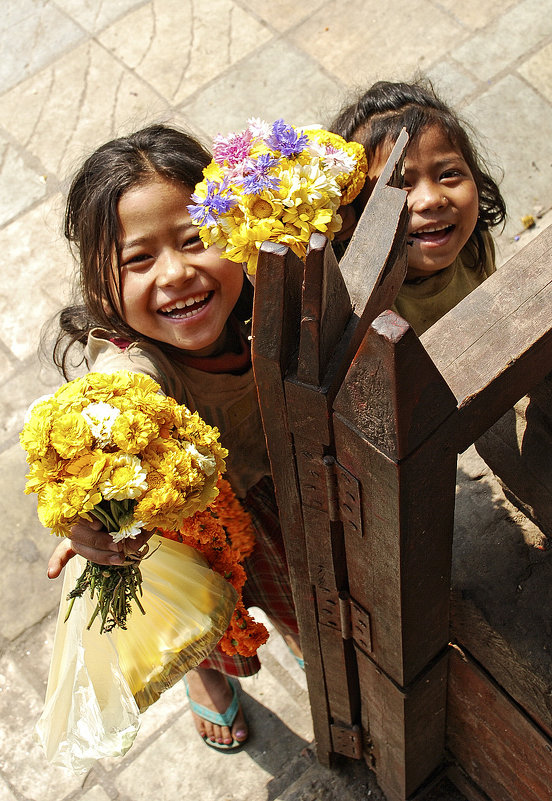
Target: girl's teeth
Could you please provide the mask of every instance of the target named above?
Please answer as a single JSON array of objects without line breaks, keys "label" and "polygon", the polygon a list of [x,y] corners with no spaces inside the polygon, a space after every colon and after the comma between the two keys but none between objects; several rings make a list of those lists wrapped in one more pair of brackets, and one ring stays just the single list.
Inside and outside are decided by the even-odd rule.
[{"label": "girl's teeth", "polygon": [[446,226],[442,227],[427,228],[417,231],[412,234],[412,236],[421,240],[428,240],[426,241],[438,240],[449,233],[452,230],[453,226]]},{"label": "girl's teeth", "polygon": [[[197,307],[205,302],[208,297],[208,293],[203,294],[203,295],[177,301],[172,305],[162,310],[162,314],[171,314],[176,311],[180,311],[189,307]],[[198,310],[196,308],[190,310],[190,312],[178,316],[185,317],[191,316]]]}]

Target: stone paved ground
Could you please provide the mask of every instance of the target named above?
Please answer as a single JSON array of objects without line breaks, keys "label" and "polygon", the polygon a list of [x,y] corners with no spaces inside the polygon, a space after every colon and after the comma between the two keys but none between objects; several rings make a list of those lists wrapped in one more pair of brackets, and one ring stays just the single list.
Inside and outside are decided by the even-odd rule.
[{"label": "stone paved ground", "polygon": [[[551,220],[552,17],[550,0],[386,0],[300,0],[2,0],[0,32],[0,247],[5,259],[0,294],[3,323],[1,336],[0,507],[4,519],[0,539],[5,568],[0,590],[0,801],[139,801],[146,798],[215,801],[343,801],[381,798],[373,779],[355,768],[331,774],[318,766],[309,747],[312,737],[304,677],[277,637],[264,648],[262,675],[242,682],[244,704],[254,731],[246,750],[230,757],[206,749],[194,734],[183,687],[170,691],[144,716],[142,730],[127,757],[98,765],[82,780],[48,765],[30,734],[42,704],[60,587],[46,578],[45,564],[53,544],[36,520],[33,500],[22,495],[25,467],[17,437],[28,402],[57,385],[58,377],[36,355],[41,326],[69,296],[71,263],[59,234],[66,179],[83,155],[108,138],[157,119],[186,125],[204,140],[242,125],[252,115],[298,123],[327,122],[348,94],[380,78],[409,79],[419,70],[430,76],[445,98],[456,104],[477,127],[492,161],[501,169],[510,218],[498,242],[501,263]],[[527,213],[541,215],[535,229],[514,240]],[[442,785],[433,796],[443,800],[458,796]]]}]

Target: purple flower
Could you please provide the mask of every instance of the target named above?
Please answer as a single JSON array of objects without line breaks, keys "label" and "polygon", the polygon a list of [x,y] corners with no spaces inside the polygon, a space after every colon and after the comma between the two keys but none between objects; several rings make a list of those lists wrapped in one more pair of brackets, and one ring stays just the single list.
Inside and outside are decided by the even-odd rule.
[{"label": "purple flower", "polygon": [[188,205],[187,208],[194,224],[198,227],[205,226],[215,226],[217,216],[226,212],[238,202],[233,194],[222,194],[228,190],[226,180],[221,184],[206,180],[207,194],[205,198],[201,198],[195,193],[191,195],[191,200],[195,201],[196,205]]},{"label": "purple flower", "polygon": [[250,147],[253,138],[253,134],[247,128],[245,131],[225,137],[220,135],[215,138],[214,143],[214,159],[218,164],[223,165],[226,161],[229,166],[234,166],[249,155]]},{"label": "purple flower", "polygon": [[248,159],[244,165],[244,172],[243,176],[240,180],[245,194],[258,194],[264,190],[275,190],[279,187],[280,180],[278,177],[269,175],[269,171],[278,163],[278,159],[270,156],[270,154],[262,154],[256,159]]},{"label": "purple flower", "polygon": [[287,125],[281,117],[273,123],[271,136],[265,141],[269,147],[280,152],[287,157],[298,154],[302,151],[308,142],[308,136],[305,134],[298,135],[293,127]]}]

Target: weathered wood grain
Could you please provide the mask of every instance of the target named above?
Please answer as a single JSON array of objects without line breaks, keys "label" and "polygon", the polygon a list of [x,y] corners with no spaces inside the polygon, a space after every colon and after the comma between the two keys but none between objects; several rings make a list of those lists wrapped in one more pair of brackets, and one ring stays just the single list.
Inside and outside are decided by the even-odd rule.
[{"label": "weathered wood grain", "polygon": [[334,411],[342,418],[346,418],[377,448],[394,460],[399,460],[416,449],[456,410],[456,399],[408,324],[392,311],[386,311],[375,320],[360,346],[334,402]]},{"label": "weathered wood grain", "polygon": [[299,622],[318,757],[323,764],[330,764],[333,752],[325,679],[322,665],[314,594],[312,586],[308,580],[308,564],[300,496],[291,435],[288,424],[283,387],[283,373],[294,357],[298,339],[300,300],[300,287],[303,269],[302,263],[286,248],[266,242],[261,249],[256,285],[253,322],[252,357],[268,451],[272,469],[295,606]]},{"label": "weathered wood grain", "polygon": [[552,793],[552,742],[520,709],[511,699],[463,650],[452,649],[449,659],[449,687],[447,709],[447,748],[476,783],[493,801],[550,801]]},{"label": "weathered wood grain", "polygon": [[326,237],[321,234],[314,233],[311,237],[306,259],[303,286],[299,351],[297,377],[299,381],[319,387],[327,367],[330,356],[343,334],[352,312],[351,304],[344,280],[333,251]]},{"label": "weathered wood grain", "polygon": [[[504,615],[506,619],[516,617],[516,626],[493,627],[485,617],[486,611],[471,598],[463,596],[461,587],[456,587],[451,596],[451,638],[462,645],[493,677],[507,693],[552,740],[552,662],[549,651],[545,648],[547,638],[546,629],[543,625],[543,647],[538,650],[538,637],[529,638],[529,630],[525,643],[519,632],[525,621],[528,630],[535,629],[529,609],[525,613],[512,609]],[[550,593],[541,598],[541,602],[550,610]],[[546,574],[550,577],[552,570],[543,563]],[[547,617],[534,610],[539,620]]]},{"label": "weathered wood grain", "polygon": [[438,659],[408,688],[400,688],[386,676],[374,662],[362,653],[357,652],[363,707],[363,728],[367,730],[370,746],[367,761],[376,773],[379,784],[389,801],[404,801],[427,779],[442,761],[445,730],[447,651]]},{"label": "weathered wood grain", "polygon": [[456,439],[459,453],[480,436],[519,399],[544,379],[552,364],[552,225],[420,337],[421,342],[457,399],[459,414],[450,435]]}]

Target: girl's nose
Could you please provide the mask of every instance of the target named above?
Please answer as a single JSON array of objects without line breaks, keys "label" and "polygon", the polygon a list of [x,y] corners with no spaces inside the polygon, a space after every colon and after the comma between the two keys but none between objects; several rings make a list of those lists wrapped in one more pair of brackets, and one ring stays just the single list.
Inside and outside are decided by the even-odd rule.
[{"label": "girl's nose", "polygon": [[161,286],[168,286],[186,282],[192,278],[195,274],[195,268],[188,262],[183,254],[179,250],[173,249],[167,249],[157,258],[157,283]]},{"label": "girl's nose", "polygon": [[410,189],[408,193],[408,203],[409,211],[419,213],[439,209],[444,207],[449,203],[442,187],[438,183],[428,182],[423,182]]}]

